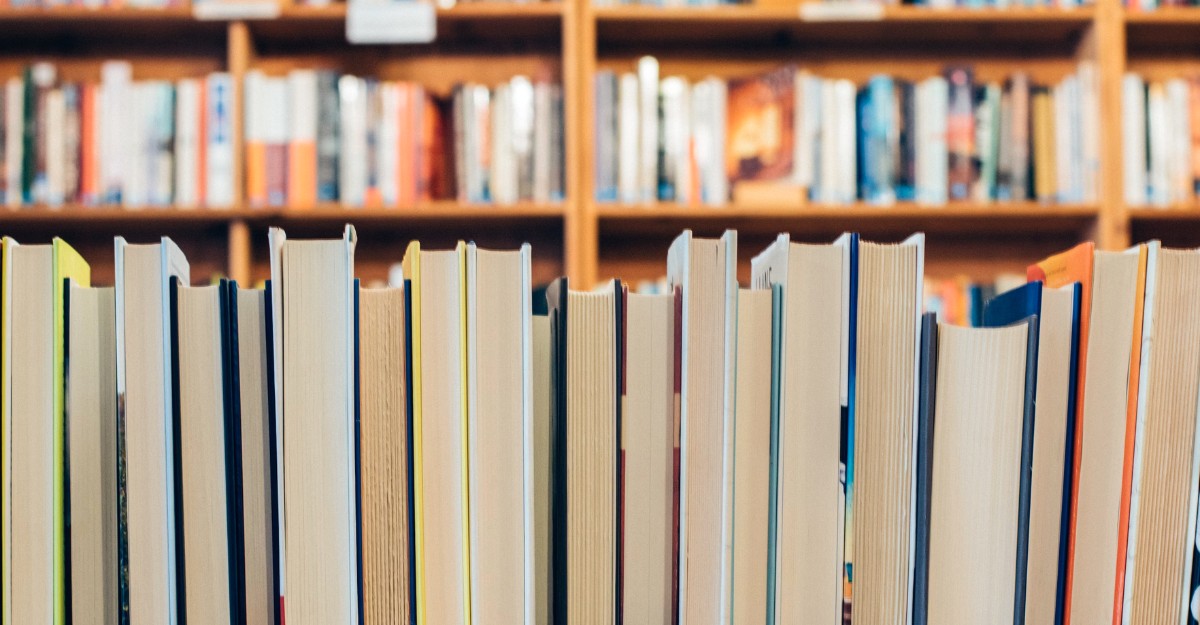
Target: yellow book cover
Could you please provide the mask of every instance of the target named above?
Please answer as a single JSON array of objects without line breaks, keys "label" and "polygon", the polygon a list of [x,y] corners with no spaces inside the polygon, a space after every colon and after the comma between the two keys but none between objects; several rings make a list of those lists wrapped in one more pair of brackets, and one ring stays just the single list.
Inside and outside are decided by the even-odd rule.
[{"label": "yellow book cover", "polygon": [[11,258],[13,249],[17,244],[12,238],[4,237],[0,242],[0,440],[0,481],[3,486],[0,507],[0,561],[0,582],[2,589],[0,622],[4,625],[11,625],[11,583],[10,570],[11,536],[11,503],[10,460],[11,406],[8,392],[10,375],[9,365],[11,358],[9,351],[10,317]]},{"label": "yellow book cover", "polygon": [[54,625],[66,625],[66,535],[65,523],[66,511],[65,488],[65,372],[64,281],[69,279],[82,286],[90,286],[90,267],[82,257],[62,239],[54,238],[53,243],[53,268],[52,272],[53,288],[54,340],[53,351],[53,466],[54,542],[53,547],[54,569]]},{"label": "yellow book cover", "polygon": [[414,567],[416,594],[414,598],[418,625],[425,625],[424,542],[423,504],[424,500],[423,483],[422,421],[421,334],[421,291],[420,242],[412,241],[408,246],[402,261],[404,279],[409,281],[411,312],[410,316],[412,364],[412,382],[410,389],[412,396],[412,431],[414,522]]}]

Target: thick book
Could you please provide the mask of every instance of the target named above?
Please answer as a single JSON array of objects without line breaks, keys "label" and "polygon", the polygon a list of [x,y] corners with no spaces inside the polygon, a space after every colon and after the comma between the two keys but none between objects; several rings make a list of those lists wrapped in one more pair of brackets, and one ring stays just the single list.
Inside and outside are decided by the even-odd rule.
[{"label": "thick book", "polygon": [[552,536],[553,622],[612,622],[616,621],[618,504],[617,487],[621,412],[620,407],[619,367],[621,360],[618,332],[622,325],[622,285],[614,280],[589,293],[570,290],[564,277],[552,283],[547,291],[551,322],[551,354],[554,395],[551,406],[553,453],[552,488],[553,506]]},{"label": "thick book", "polygon": [[178,449],[173,412],[176,390],[172,377],[173,352],[170,337],[170,281],[177,278],[183,284],[189,283],[189,264],[180,249],[167,237],[155,244],[129,244],[120,236],[115,241],[117,329],[118,473],[122,525],[118,529],[119,566],[123,573],[121,607],[132,623],[147,619],[176,624],[179,612],[180,502],[178,495]]},{"label": "thick book", "polygon": [[531,353],[531,248],[527,243],[516,250],[484,250],[471,243],[465,249],[467,388],[467,463],[469,474],[471,612],[474,624],[532,624],[533,578],[533,536],[532,447],[533,443]]},{"label": "thick book", "polygon": [[733,381],[736,333],[737,282],[736,277],[737,242],[735,231],[729,230],[719,239],[696,238],[687,230],[673,241],[667,257],[669,283],[682,291],[681,429],[679,615],[681,621],[714,619],[728,612],[730,566],[728,545],[731,537],[732,513],[732,474],[728,469],[732,464],[733,434]]},{"label": "thick book", "polygon": [[930,625],[970,622],[1019,625],[1024,622],[1023,589],[1025,580],[1020,555],[1022,484],[1027,482],[1028,471],[1025,434],[1031,430],[1036,370],[1036,316],[1014,324],[995,328],[967,328],[942,324],[939,329],[930,521],[928,619]]},{"label": "thick book", "polygon": [[771,545],[775,565],[768,573],[772,578],[770,613],[783,622],[831,622],[841,613],[841,598],[838,517],[840,494],[841,405],[845,394],[848,316],[847,279],[851,236],[826,245],[792,243],[788,235],[780,234],[774,243],[752,260],[752,278],[755,289],[779,289],[779,384],[777,401],[778,421],[778,455],[775,461],[777,486],[774,496],[777,512],[772,519],[779,531]]},{"label": "thick book", "polygon": [[1154,242],[1149,245],[1138,401],[1125,577],[1124,602],[1119,608],[1124,623],[1185,622],[1189,598],[1192,555],[1196,523],[1194,510],[1197,479],[1196,399],[1200,375],[1200,319],[1196,318],[1197,296],[1200,292],[1200,255],[1197,251],[1162,249]]},{"label": "thick book", "polygon": [[845,469],[844,540],[845,602],[857,617],[870,622],[892,622],[904,618],[911,606],[915,533],[914,505],[916,482],[916,452],[921,293],[924,273],[924,236],[918,233],[895,245],[850,240],[847,344],[847,393],[842,426]]},{"label": "thick book", "polygon": [[206,286],[189,287],[171,280],[171,329],[173,382],[177,390],[173,413],[178,437],[182,540],[179,604],[183,621],[244,623],[244,587],[241,581],[241,497],[239,461],[240,408],[233,400],[237,379],[231,332],[230,290],[227,282]]},{"label": "thick book", "polygon": [[458,622],[466,620],[470,612],[470,554],[468,504],[468,432],[465,281],[467,244],[460,242],[454,249],[429,251],[413,241],[406,251],[403,262],[405,279],[411,286],[412,359],[415,563],[417,619],[419,623]]},{"label": "thick book", "polygon": [[[769,555],[770,497],[772,456],[762,451],[770,449],[775,385],[772,367],[774,297],[776,289],[740,289],[739,294],[738,327],[736,364],[736,403],[733,504],[734,510],[732,549],[733,553],[731,592],[732,623],[766,623],[768,612]],[[833,580],[835,569],[827,566],[825,575]]]},{"label": "thick book", "polygon": [[86,287],[90,281],[90,270],[86,262],[60,238],[47,245],[16,245],[10,238],[11,252],[6,253],[6,285],[8,301],[6,323],[7,397],[9,421],[5,426],[10,444],[6,451],[10,498],[10,550],[6,553],[11,569],[11,623],[42,622],[61,624],[67,622],[67,502],[65,393],[64,280],[72,280]]},{"label": "thick book", "polygon": [[411,475],[408,464],[410,444],[408,400],[409,388],[407,290],[398,288],[360,290],[359,349],[361,432],[361,473],[364,621],[408,624],[413,620],[412,599],[410,594],[411,560],[411,522],[410,493]]},{"label": "thick book", "polygon": [[71,280],[64,295],[67,403],[66,408],[69,474],[67,488],[71,519],[69,530],[70,583],[72,622],[82,625],[115,625],[118,621],[117,590],[117,531],[116,392],[115,301],[113,287],[91,288]]},{"label": "thick book", "polygon": [[621,448],[620,456],[621,486],[620,606],[623,622],[670,622],[673,611],[673,560],[674,436],[676,299],[674,293],[657,294],[629,294],[626,299],[620,386],[622,395]]},{"label": "thick book", "polygon": [[356,232],[348,225],[341,240],[288,241],[283,230],[271,228],[272,341],[275,353],[276,411],[285,427],[278,429],[282,464],[282,564],[280,573],[281,613],[291,625],[358,622],[361,610],[360,562],[359,558],[356,420],[356,284],[353,279]]}]

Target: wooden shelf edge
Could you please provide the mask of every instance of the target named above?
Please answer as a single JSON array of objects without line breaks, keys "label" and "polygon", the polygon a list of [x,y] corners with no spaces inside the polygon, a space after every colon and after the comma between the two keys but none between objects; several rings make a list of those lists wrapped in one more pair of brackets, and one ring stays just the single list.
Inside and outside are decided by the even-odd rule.
[{"label": "wooden shelf edge", "polygon": [[[194,17],[191,9],[187,7],[143,8],[126,7],[118,8],[92,8],[69,6],[50,8],[0,8],[0,23],[7,22],[33,23],[38,22],[105,22],[171,20],[202,23],[236,21],[232,20],[199,20]],[[459,4],[450,8],[438,8],[437,13],[439,19],[450,20],[507,19],[562,17],[563,13],[562,2],[511,2],[487,1]],[[344,21],[346,16],[346,3],[335,3],[322,6],[282,6],[279,17],[247,20],[254,23]]]},{"label": "wooden shelf edge", "polygon": [[678,219],[764,218],[829,219],[892,219],[967,218],[971,219],[1052,218],[1069,218],[1088,219],[1099,215],[1099,206],[1082,204],[1040,204],[1035,202],[993,203],[951,203],[939,206],[927,206],[904,203],[891,206],[879,206],[862,203],[843,205],[764,205],[686,206],[668,203],[642,204],[597,204],[595,210],[597,217],[603,220]]},{"label": "wooden shelf edge", "polygon": [[[591,8],[597,22],[647,21],[710,22],[728,21],[737,22],[795,22],[800,20],[798,8],[768,6],[735,5],[731,6],[701,7],[603,6]],[[912,22],[982,23],[1062,22],[1085,24],[1095,17],[1094,7],[1082,7],[1066,9],[1049,7],[1018,7],[1003,9],[988,8],[972,9],[963,8],[939,9],[911,6],[886,6],[881,21]],[[808,23],[851,23],[859,20],[813,20]],[[866,20],[861,23],[870,23],[875,20]]]},{"label": "wooden shelf edge", "polygon": [[1200,222],[1200,204],[1190,204],[1188,205],[1178,205],[1166,207],[1144,207],[1130,208],[1128,212],[1130,219],[1134,221],[1191,221]]}]

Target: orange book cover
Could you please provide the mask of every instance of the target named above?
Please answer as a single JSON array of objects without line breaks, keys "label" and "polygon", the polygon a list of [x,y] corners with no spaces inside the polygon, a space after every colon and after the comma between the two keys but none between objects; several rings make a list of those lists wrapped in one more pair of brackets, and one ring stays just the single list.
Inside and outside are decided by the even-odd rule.
[{"label": "orange book cover", "polygon": [[1122,625],[1124,595],[1133,467],[1135,448],[1138,398],[1144,312],[1148,250],[1146,244],[1139,244],[1138,249],[1138,273],[1135,293],[1132,346],[1127,384],[1128,389],[1126,430],[1119,515],[1113,619],[1113,625]]},{"label": "orange book cover", "polygon": [[267,152],[266,145],[260,140],[246,142],[245,173],[246,183],[246,198],[249,204],[255,206],[264,206],[268,204],[267,178]]},{"label": "orange book cover", "polygon": [[1193,194],[1200,189],[1200,77],[1193,77],[1189,82],[1189,110],[1191,137],[1192,178]]},{"label": "orange book cover", "polygon": [[[1049,288],[1059,288],[1078,281],[1081,285],[1081,299],[1077,378],[1076,423],[1072,462],[1073,472],[1070,501],[1071,508],[1070,513],[1065,588],[1065,596],[1070,597],[1073,578],[1073,557],[1075,546],[1075,533],[1080,464],[1082,452],[1082,443],[1088,335],[1090,320],[1090,300],[1094,266],[1095,243],[1086,242],[1066,251],[1049,257],[1027,268],[1027,278],[1031,281],[1040,280]],[[1070,601],[1065,601],[1063,609],[1063,625],[1070,625]]]},{"label": "orange book cover", "polygon": [[412,83],[402,82],[399,86],[398,108],[397,115],[397,155],[396,162],[397,204],[403,207],[410,207],[413,201],[415,178],[413,171],[414,128],[416,127],[413,114],[414,89]]},{"label": "orange book cover", "polygon": [[288,147],[288,157],[287,194],[288,202],[292,207],[309,208],[315,205],[316,199],[316,174],[317,160],[315,140],[293,140]]},{"label": "orange book cover", "polygon": [[81,117],[80,140],[80,197],[87,203],[94,202],[97,196],[96,173],[96,165],[94,160],[95,138],[95,84],[86,83],[82,86],[80,106]]}]

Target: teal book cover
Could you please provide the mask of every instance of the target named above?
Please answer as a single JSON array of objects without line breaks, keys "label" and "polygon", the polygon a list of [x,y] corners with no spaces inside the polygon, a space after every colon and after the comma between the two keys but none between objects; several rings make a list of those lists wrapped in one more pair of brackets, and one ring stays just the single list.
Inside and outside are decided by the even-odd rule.
[{"label": "teal book cover", "polygon": [[783,308],[782,286],[776,283],[772,285],[772,328],[770,417],[771,421],[770,431],[769,490],[767,596],[767,625],[773,625],[776,620],[776,587],[778,512],[778,467],[779,453],[780,375],[782,351],[781,347]]}]

